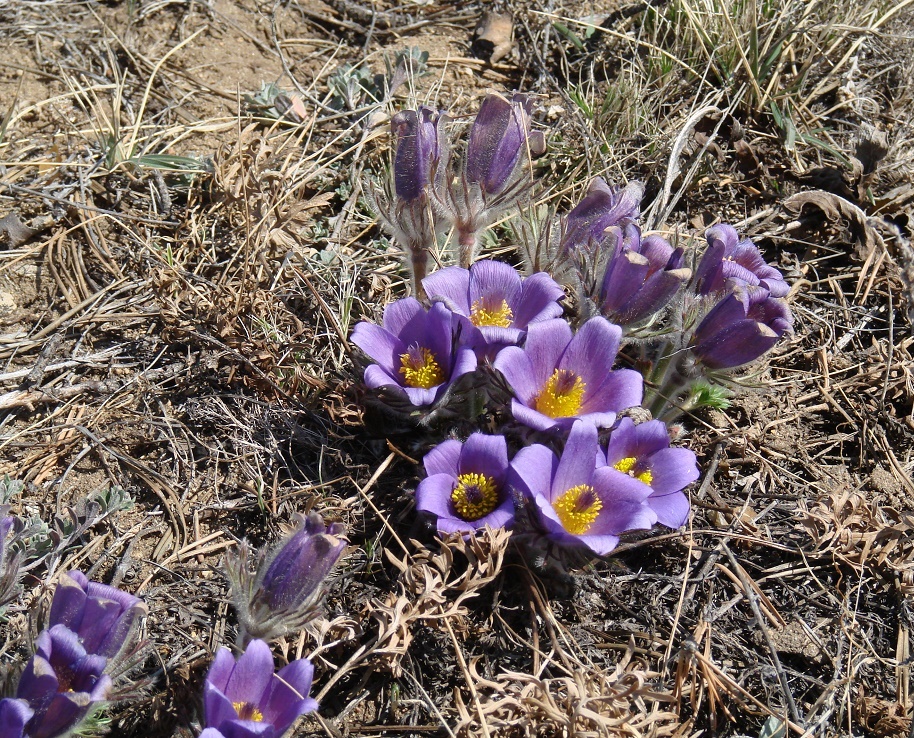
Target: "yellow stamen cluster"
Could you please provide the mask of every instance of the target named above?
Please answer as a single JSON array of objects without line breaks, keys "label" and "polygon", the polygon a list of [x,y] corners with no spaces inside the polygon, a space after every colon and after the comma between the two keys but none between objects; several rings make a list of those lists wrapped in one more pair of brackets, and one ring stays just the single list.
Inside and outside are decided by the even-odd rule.
[{"label": "yellow stamen cluster", "polygon": [[405,385],[415,388],[429,389],[443,383],[445,378],[434,354],[426,348],[414,348],[400,356],[401,367],[399,371],[403,376]]},{"label": "yellow stamen cluster", "polygon": [[510,327],[513,321],[513,313],[506,300],[502,300],[500,305],[493,305],[492,301],[482,298],[475,300],[472,306],[470,316],[470,320],[472,324],[478,327],[498,327],[505,328]]},{"label": "yellow stamen cluster", "polygon": [[653,479],[652,473],[649,469],[636,473],[635,468],[637,461],[637,457],[625,457],[614,464],[613,467],[617,470],[627,474],[650,486]]},{"label": "yellow stamen cluster", "polygon": [[577,415],[581,409],[586,386],[582,378],[570,370],[556,369],[535,399],[534,408],[539,412],[551,418],[568,417]]},{"label": "yellow stamen cluster", "polygon": [[467,473],[457,476],[458,483],[451,494],[451,500],[459,516],[466,521],[474,521],[492,512],[498,504],[499,498],[497,485],[492,477],[476,473]]},{"label": "yellow stamen cluster", "polygon": [[263,721],[263,714],[256,706],[246,702],[232,702],[233,706],[237,713],[240,719],[261,722]]},{"label": "yellow stamen cluster", "polygon": [[580,535],[586,533],[592,526],[603,506],[602,502],[590,485],[579,485],[568,490],[558,497],[552,505],[566,531],[574,535]]}]

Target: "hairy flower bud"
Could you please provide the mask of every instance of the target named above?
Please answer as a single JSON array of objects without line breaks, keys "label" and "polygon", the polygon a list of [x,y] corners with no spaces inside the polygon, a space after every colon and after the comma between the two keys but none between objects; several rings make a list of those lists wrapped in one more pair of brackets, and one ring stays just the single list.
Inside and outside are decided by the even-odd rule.
[{"label": "hairy flower bud", "polygon": [[465,181],[467,185],[477,185],[485,197],[498,195],[508,186],[517,167],[524,159],[528,150],[535,154],[544,152],[545,143],[541,133],[531,131],[531,116],[534,98],[521,93],[515,93],[510,101],[500,95],[490,94],[485,97],[472,127],[467,148],[465,170]]},{"label": "hairy flower bud", "polygon": [[395,114],[391,121],[391,129],[395,139],[394,181],[396,196],[405,201],[413,201],[422,196],[438,169],[443,148],[438,127],[440,117],[436,111],[426,106],[421,106],[419,111],[407,110]]},{"label": "hairy flower bud", "polygon": [[603,242],[608,228],[623,225],[639,216],[640,203],[644,192],[644,185],[639,182],[631,182],[622,189],[610,187],[602,178],[598,177],[592,181],[584,198],[565,216],[561,247],[563,251],[568,252]]},{"label": "hairy flower bud", "polygon": [[[19,581],[21,558],[21,553],[14,550],[11,545],[16,539],[17,535],[24,527],[21,520],[15,516],[7,515],[0,519],[0,608],[15,600],[19,592]],[[9,506],[1,506],[0,516],[9,511]]]},{"label": "hairy flower bud", "polygon": [[709,369],[730,369],[746,364],[758,358],[771,349],[784,334],[792,331],[793,317],[786,303],[782,300],[771,297],[767,288],[751,287],[736,287],[733,292],[716,304],[700,323],[693,338],[692,350],[702,364]]},{"label": "hairy flower bud", "polygon": [[268,556],[262,550],[258,556],[253,574],[249,568],[247,546],[242,544],[240,552],[226,557],[226,565],[242,631],[242,638],[263,638],[269,640],[301,627],[314,616],[317,604],[322,594],[322,584],[344,552],[348,544],[341,524],[324,525],[320,515],[312,514],[305,518],[300,518],[300,528],[272,550]]}]

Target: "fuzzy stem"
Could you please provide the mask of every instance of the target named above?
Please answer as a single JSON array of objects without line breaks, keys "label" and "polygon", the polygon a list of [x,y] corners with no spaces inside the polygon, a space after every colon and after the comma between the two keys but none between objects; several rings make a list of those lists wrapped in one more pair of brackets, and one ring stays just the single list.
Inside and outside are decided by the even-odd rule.
[{"label": "fuzzy stem", "polygon": [[425,299],[425,292],[421,282],[427,275],[429,252],[428,248],[422,245],[416,244],[411,244],[408,250],[409,258],[409,265],[411,277],[411,285],[414,296],[420,301]]},{"label": "fuzzy stem", "polygon": [[468,229],[458,231],[458,258],[460,267],[467,269],[471,266],[475,259],[478,243],[477,231]]}]

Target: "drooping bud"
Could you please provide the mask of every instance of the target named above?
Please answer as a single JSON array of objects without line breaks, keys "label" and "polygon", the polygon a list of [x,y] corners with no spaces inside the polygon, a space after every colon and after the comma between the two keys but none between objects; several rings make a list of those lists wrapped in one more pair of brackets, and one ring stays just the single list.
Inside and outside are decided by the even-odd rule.
[{"label": "drooping bud", "polygon": [[757,359],[773,347],[784,334],[792,331],[793,317],[786,303],[782,300],[771,297],[767,288],[750,286],[735,288],[732,293],[716,304],[700,323],[693,338],[692,351],[703,365],[710,369],[728,369],[738,367]]}]

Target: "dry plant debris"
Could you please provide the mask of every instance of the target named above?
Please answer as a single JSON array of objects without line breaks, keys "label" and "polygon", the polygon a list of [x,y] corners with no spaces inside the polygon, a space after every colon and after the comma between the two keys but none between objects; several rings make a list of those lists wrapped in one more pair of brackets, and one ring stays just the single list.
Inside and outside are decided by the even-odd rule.
[{"label": "dry plant debris", "polygon": [[[912,735],[914,380],[912,210],[914,206],[914,7],[908,2],[582,2],[489,4],[319,2],[10,0],[0,8],[0,470],[0,501],[27,524],[29,547],[14,599],[0,618],[0,675],[6,697],[30,657],[60,576],[72,569],[143,598],[149,611],[143,635],[154,644],[128,672],[131,693],[104,713],[98,734],[184,738],[199,734],[204,678],[218,648],[237,636],[220,558],[240,539],[270,545],[297,511],[345,523],[353,547],[329,587],[323,614],[273,648],[277,663],[311,657],[320,710],[301,720],[293,735],[651,736],[736,735]],[[795,334],[729,408],[684,416],[680,442],[698,452],[703,478],[691,491],[692,517],[685,531],[629,535],[613,555],[567,578],[512,557],[503,533],[438,541],[412,509],[422,442],[385,443],[364,436],[348,337],[357,320],[377,317],[409,280],[367,201],[372,182],[387,176],[390,115],[422,103],[446,107],[458,122],[491,90],[536,94],[533,118],[550,145],[533,172],[551,187],[529,206],[569,209],[593,177],[643,182],[650,225],[673,241],[722,217],[754,240],[794,285]],[[487,59],[472,54],[474,30],[489,10],[512,18]],[[481,248],[511,262],[520,256],[520,236],[499,223]]]}]

